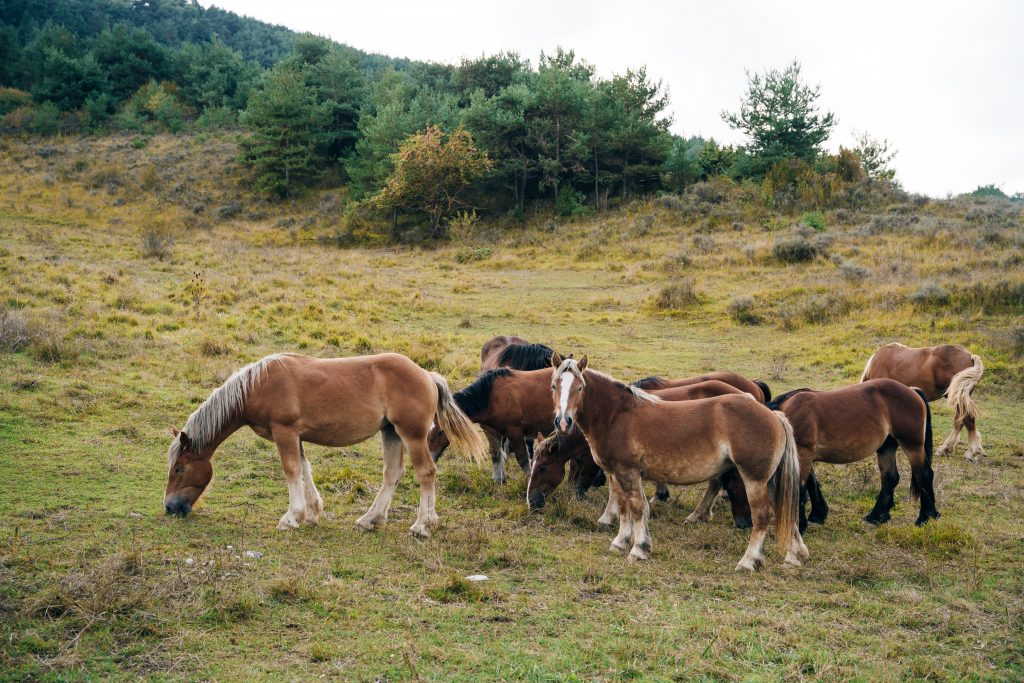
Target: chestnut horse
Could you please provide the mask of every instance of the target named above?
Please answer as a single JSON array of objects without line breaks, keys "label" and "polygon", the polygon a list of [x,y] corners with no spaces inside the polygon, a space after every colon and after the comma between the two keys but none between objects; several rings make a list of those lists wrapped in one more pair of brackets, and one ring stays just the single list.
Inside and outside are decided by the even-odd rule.
[{"label": "chestnut horse", "polygon": [[[480,373],[502,367],[520,370],[548,369],[553,349],[543,344],[531,343],[520,336],[494,336],[482,346]],[[492,478],[499,483],[507,483],[505,467],[508,451],[508,442],[488,428],[482,429],[487,437],[493,467]],[[526,446],[532,458],[533,441],[527,437]]]},{"label": "chestnut horse", "polygon": [[[585,437],[579,429],[573,429],[566,435],[556,434],[540,443],[535,451],[527,491],[527,501],[532,510],[543,508],[546,499],[557,487],[564,477],[566,463],[572,463],[571,467],[576,469],[577,496],[583,497],[586,492],[586,483],[581,491],[580,483],[594,481],[594,471],[600,471],[594,460]],[[710,481],[706,495],[696,510],[687,518],[687,522],[710,520],[712,506],[722,488],[730,492],[730,500],[737,500],[733,493],[738,486],[742,503],[740,507],[733,506],[734,520],[739,528],[750,528],[750,515],[742,491],[742,484],[739,479],[731,476],[736,470],[731,470]],[[665,401],[692,400],[730,394],[743,394],[740,390],[717,379],[649,392]],[[610,525],[618,515],[616,497],[610,493],[605,511],[598,520],[599,524]]]},{"label": "chestnut horse", "polygon": [[648,529],[649,504],[643,492],[642,477],[678,484],[693,484],[712,479],[734,466],[742,478],[752,513],[754,531],[737,569],[755,570],[764,565],[763,545],[773,510],[776,518],[776,531],[786,552],[785,563],[799,566],[809,555],[798,529],[799,469],[793,432],[784,414],[771,411],[750,396],[730,395],[698,400],[666,402],[645,391],[620,382],[602,373],[587,369],[588,360],[585,355],[579,362],[554,355],[551,363],[557,367],[550,385],[556,428],[565,435],[575,425],[584,432],[596,462],[603,468],[618,499],[620,527],[610,549],[624,551],[630,548],[629,557],[637,561],[650,558],[651,540]]},{"label": "chestnut horse", "polygon": [[[454,401],[467,416],[483,428],[508,441],[524,473],[528,476],[530,457],[526,441],[527,436],[552,430],[553,413],[546,393],[553,370],[549,367],[541,370],[522,371],[499,368],[482,373],[473,383],[454,394]],[[435,460],[439,459],[448,445],[448,439],[445,429],[431,429],[428,440],[429,453]]]},{"label": "chestnut horse", "polygon": [[427,434],[435,418],[467,454],[482,460],[485,442],[455,403],[444,377],[424,370],[404,355],[388,353],[350,358],[322,359],[293,354],[275,354],[246,366],[232,374],[189,418],[181,431],[172,427],[173,441],[168,452],[169,468],[164,500],[166,513],[187,515],[204,492],[213,475],[211,459],[217,447],[240,427],[249,426],[258,436],[273,441],[278,448],[288,488],[289,506],[277,529],[297,528],[302,522],[317,522],[324,503],[314,484],[311,466],[304,453],[303,442],[339,448],[361,442],[380,432],[383,440],[384,483],[368,512],[356,522],[358,528],[371,531],[386,522],[389,505],[404,470],[403,449],[408,450],[420,488],[420,503],[417,518],[410,531],[425,538],[438,521],[434,498],[436,468],[427,446]]},{"label": "chestnut horse", "polygon": [[981,358],[962,346],[948,345],[919,348],[913,348],[897,343],[890,343],[878,349],[868,360],[861,378],[862,382],[870,379],[889,378],[922,390],[927,401],[932,402],[945,395],[954,412],[953,429],[936,453],[940,456],[954,454],[961,430],[966,426],[968,433],[967,461],[975,462],[983,453],[980,432],[975,428],[979,411],[971,395],[982,376],[984,368]]},{"label": "chestnut horse", "polygon": [[634,381],[631,385],[647,391],[686,386],[711,381],[719,381],[734,387],[755,397],[760,403],[767,403],[772,397],[769,387],[761,380],[751,380],[737,373],[728,371],[714,371],[700,376],[670,380],[654,376]]},{"label": "chestnut horse", "polygon": [[[931,412],[923,392],[891,379],[874,379],[850,386],[826,391],[799,389],[782,394],[767,405],[785,413],[793,426],[800,463],[801,481],[805,486],[814,461],[841,464],[857,462],[876,452],[881,479],[881,489],[873,509],[865,518],[868,523],[879,524],[889,521],[893,500],[893,492],[900,479],[896,465],[896,449],[900,446],[909,458],[912,468],[911,493],[920,500],[920,512],[915,524],[923,525],[930,519],[939,517],[933,489]],[[810,521],[823,522],[828,511],[818,485],[807,486],[812,502]],[[805,527],[803,491],[800,509],[801,530]]]}]

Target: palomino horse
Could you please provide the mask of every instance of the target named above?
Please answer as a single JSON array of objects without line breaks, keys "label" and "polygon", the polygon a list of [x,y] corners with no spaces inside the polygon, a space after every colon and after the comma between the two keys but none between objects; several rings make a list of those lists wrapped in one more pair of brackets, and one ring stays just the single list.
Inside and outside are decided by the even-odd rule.
[{"label": "palomino horse", "polygon": [[[553,350],[545,345],[527,342],[523,337],[513,336],[496,336],[486,342],[481,349],[481,362],[480,373],[502,367],[519,370],[534,370],[550,368],[550,360]],[[491,455],[493,470],[492,477],[496,482],[507,483],[505,464],[507,458],[508,442],[488,428],[484,429]],[[533,445],[532,439],[527,438],[526,444],[531,457]]]},{"label": "palomino horse", "polygon": [[793,432],[784,414],[771,411],[750,396],[730,395],[698,400],[666,402],[647,392],[620,382],[607,375],[589,369],[586,355],[579,362],[554,355],[551,363],[557,367],[550,386],[557,430],[566,435],[575,424],[585,434],[596,462],[603,468],[618,499],[620,527],[610,549],[621,551],[631,548],[628,556],[636,561],[650,558],[651,540],[648,529],[649,505],[642,486],[642,477],[677,484],[694,484],[712,479],[734,466],[742,477],[753,518],[753,534],[737,569],[755,570],[764,564],[763,545],[773,510],[781,543],[787,548],[785,563],[799,566],[809,555],[798,529],[799,469]]},{"label": "palomino horse", "polygon": [[[601,470],[594,461],[589,445],[578,427],[565,435],[557,433],[540,443],[535,451],[527,491],[527,499],[531,509],[536,510],[543,507],[546,499],[557,487],[564,477],[566,463],[576,470],[569,481],[575,481],[577,496],[584,497],[588,483],[593,481],[595,472]],[[733,508],[734,520],[739,528],[750,528],[750,515],[742,489],[742,484],[737,477],[732,477],[733,469],[710,481],[706,495],[696,510],[687,518],[687,522],[711,520],[711,508],[722,488],[730,492],[730,500],[743,502],[738,508],[735,502]],[[744,394],[741,390],[718,380],[702,382],[649,392],[664,401],[692,400],[730,394]],[[618,516],[617,498],[610,492],[606,509],[598,520],[599,524],[610,525]],[[740,495],[738,500],[735,495],[737,488]]]},{"label": "palomino horse", "polygon": [[[806,483],[813,462],[845,464],[859,461],[876,452],[881,478],[881,489],[874,507],[864,520],[877,525],[888,521],[893,503],[893,492],[899,481],[895,454],[900,446],[909,458],[912,469],[911,491],[920,501],[920,513],[915,524],[923,525],[930,519],[939,517],[933,489],[931,412],[923,392],[890,379],[877,379],[846,387],[825,391],[798,389],[781,395],[767,405],[785,413],[793,426],[800,461],[801,481]],[[828,511],[817,483],[807,487],[813,504],[810,521],[823,522]],[[800,514],[801,529],[805,528],[804,503],[801,499]]]},{"label": "palomino horse", "polygon": [[898,343],[890,343],[878,349],[867,361],[861,381],[880,378],[889,378],[922,390],[927,401],[931,402],[945,396],[954,413],[954,418],[952,431],[937,451],[938,455],[952,455],[955,451],[961,430],[966,426],[968,433],[968,447],[965,458],[974,463],[983,452],[980,432],[975,428],[979,410],[971,396],[984,371],[982,359],[962,346],[947,345],[919,348],[911,348]]},{"label": "palomino horse", "polygon": [[369,510],[356,523],[361,530],[374,530],[386,521],[389,505],[404,470],[403,449],[408,450],[420,488],[420,503],[417,518],[410,531],[424,538],[437,523],[434,488],[436,469],[427,447],[427,434],[435,418],[467,454],[482,460],[484,445],[483,439],[455,403],[444,377],[420,368],[406,356],[389,353],[351,358],[321,359],[293,354],[274,354],[234,372],[188,419],[182,431],[172,428],[174,439],[168,452],[169,469],[164,501],[166,512],[186,516],[206,489],[213,475],[211,459],[217,447],[237,429],[247,425],[259,436],[274,441],[279,451],[289,493],[289,507],[278,523],[278,529],[296,528],[303,522],[317,522],[324,503],[314,484],[310,463],[304,455],[303,442],[335,447],[353,445],[381,432],[384,458],[383,485]]},{"label": "palomino horse", "polygon": [[761,403],[767,403],[772,397],[769,387],[762,380],[751,380],[737,373],[728,371],[715,371],[699,376],[672,380],[659,377],[649,377],[632,382],[632,386],[648,391],[692,385],[709,381],[718,381],[723,382],[753,396]]},{"label": "palomino horse", "polygon": [[[549,367],[541,370],[522,371],[499,368],[482,373],[473,383],[454,394],[454,401],[471,420],[503,439],[507,439],[524,473],[528,476],[530,457],[526,441],[527,436],[551,430],[553,414],[547,394],[553,369]],[[448,446],[448,438],[445,429],[430,430],[428,442],[429,453],[436,461]]]}]

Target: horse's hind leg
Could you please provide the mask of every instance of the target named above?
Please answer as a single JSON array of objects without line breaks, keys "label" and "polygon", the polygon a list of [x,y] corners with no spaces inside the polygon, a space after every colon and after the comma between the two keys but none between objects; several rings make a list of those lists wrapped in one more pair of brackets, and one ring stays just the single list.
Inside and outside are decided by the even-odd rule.
[{"label": "horse's hind leg", "polygon": [[877,458],[881,481],[881,487],[874,508],[865,518],[866,522],[877,525],[890,521],[890,512],[894,503],[894,491],[900,480],[896,462],[896,452],[898,445],[897,441],[890,436],[877,451]]},{"label": "horse's hind leg", "polygon": [[504,466],[506,457],[505,448],[505,440],[500,436],[489,429],[485,429],[484,432],[487,439],[492,461],[492,479],[497,482],[503,484],[507,483],[507,477]]},{"label": "horse's hind leg", "polygon": [[618,503],[618,494],[616,491],[615,486],[611,483],[612,479],[608,477],[609,486],[608,487],[609,491],[608,500],[604,511],[597,521],[598,525],[611,526],[616,519],[620,514]]},{"label": "horse's hind leg", "polygon": [[911,464],[912,470],[911,492],[920,499],[920,512],[915,524],[920,527],[931,519],[938,518],[940,514],[935,507],[935,497],[933,485],[934,473],[930,463],[926,461],[924,448],[919,446],[912,446],[902,441],[901,446],[907,454]]},{"label": "horse's hind leg", "polygon": [[279,426],[271,428],[272,437],[278,449],[288,489],[289,497],[288,509],[278,523],[277,528],[281,530],[297,528],[306,517],[306,495],[304,489],[301,445],[298,433],[290,427]]},{"label": "horse's hind leg", "polygon": [[615,497],[619,515],[619,531],[611,543],[610,550],[620,552],[626,552],[630,547],[633,536],[633,520],[630,512],[630,508],[626,494],[620,485],[620,481],[617,476],[609,474],[609,481],[612,492]]},{"label": "horse's hind leg", "polygon": [[707,522],[712,519],[712,508],[722,489],[722,483],[719,477],[709,480],[707,488],[704,496],[696,508],[687,517],[683,523]]},{"label": "horse's hind leg", "polygon": [[639,472],[634,472],[620,478],[619,483],[633,524],[633,544],[629,554],[629,561],[650,559],[652,544],[648,529],[649,511],[649,503],[645,495],[641,477]]},{"label": "horse's hind leg", "polygon": [[966,459],[971,462],[977,462],[979,456],[984,456],[984,451],[982,447],[980,432],[976,429],[976,419],[972,416],[968,415],[963,418],[963,424],[968,432],[968,446],[966,454]]},{"label": "horse's hind leg", "polygon": [[826,520],[829,510],[827,503],[823,495],[820,483],[817,479],[812,468],[809,474],[807,484],[807,491],[811,505],[811,510],[807,520],[819,524],[823,524]]},{"label": "horse's hind leg", "polygon": [[767,487],[765,482],[752,482],[744,480],[748,500],[752,515],[753,529],[749,543],[744,555],[736,566],[736,570],[743,570],[755,571],[763,567],[765,563],[763,552],[763,547],[771,517],[771,505]]},{"label": "horse's hind leg", "polygon": [[437,468],[430,456],[426,440],[426,430],[416,438],[412,438],[408,435],[403,435],[403,440],[409,452],[410,458],[420,489],[420,499],[416,521],[410,526],[410,532],[415,536],[423,538],[429,537],[431,529],[439,523],[439,518],[436,512],[435,503],[435,485]]},{"label": "horse's hind leg", "polygon": [[323,500],[316,487],[313,478],[311,465],[304,452],[304,447],[300,441],[300,458],[306,507],[304,522],[317,523],[320,515],[323,511]]},{"label": "horse's hind leg", "polygon": [[935,451],[935,455],[941,457],[941,456],[954,455],[961,431],[965,425],[965,419],[959,415],[955,415],[952,429],[950,433],[939,448]]},{"label": "horse's hind leg", "polygon": [[656,485],[656,491],[654,496],[649,501],[652,505],[656,502],[665,502],[669,500],[670,495],[667,483],[659,482]]},{"label": "horse's hind leg", "polygon": [[383,450],[383,480],[381,488],[368,511],[356,521],[356,525],[360,530],[371,531],[380,527],[386,522],[391,501],[405,470],[403,462],[403,443],[392,425],[386,425],[381,431]]}]

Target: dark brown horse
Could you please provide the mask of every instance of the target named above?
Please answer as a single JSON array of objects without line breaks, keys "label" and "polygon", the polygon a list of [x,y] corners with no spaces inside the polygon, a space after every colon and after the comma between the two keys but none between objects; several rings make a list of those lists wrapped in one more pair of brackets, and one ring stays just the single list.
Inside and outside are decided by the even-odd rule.
[{"label": "dark brown horse", "polygon": [[211,458],[219,445],[234,432],[246,426],[265,439],[272,440],[278,448],[289,492],[289,507],[278,523],[278,529],[297,528],[302,522],[317,522],[324,503],[314,484],[311,466],[304,453],[303,442],[335,447],[357,444],[380,432],[383,440],[384,483],[368,512],[355,523],[363,530],[372,530],[386,522],[389,505],[404,470],[403,449],[408,450],[420,488],[419,512],[410,532],[424,538],[437,523],[434,487],[437,469],[427,447],[427,434],[434,422],[440,423],[465,452],[482,460],[484,441],[456,404],[444,378],[421,368],[406,356],[390,353],[350,358],[322,359],[292,354],[272,355],[238,370],[189,417],[182,431],[172,428],[174,439],[168,452],[169,468],[164,503],[167,514],[187,515],[208,486],[213,474]]},{"label": "dark brown horse", "polygon": [[[575,481],[577,496],[585,496],[587,485],[581,486],[580,482],[592,482],[600,469],[595,462],[586,439],[578,428],[565,435],[556,433],[539,444],[535,451],[527,491],[527,498],[530,508],[536,510],[542,508],[547,497],[551,495],[564,478],[567,463],[576,471],[569,481]],[[737,501],[733,508],[734,520],[739,528],[749,528],[751,524],[745,497],[742,493],[742,483],[732,469],[724,473],[710,482],[704,499],[695,511],[687,518],[686,522],[705,521],[711,520],[711,508],[719,492],[724,489],[729,493],[731,501]],[[717,379],[649,392],[665,401],[693,400],[723,395],[745,393],[738,389]],[[597,523],[611,525],[618,515],[615,495],[609,495],[608,504]]]},{"label": "dark brown horse", "polygon": [[[873,509],[864,519],[870,523],[879,524],[888,521],[893,503],[893,492],[900,479],[896,465],[896,449],[900,446],[908,456],[912,468],[911,491],[920,501],[920,512],[915,524],[921,525],[938,516],[933,487],[931,413],[922,391],[889,379],[875,379],[847,387],[826,391],[800,389],[780,395],[768,405],[785,413],[793,426],[800,462],[801,482],[806,485],[813,462],[840,464],[857,462],[876,452],[881,478],[881,489]],[[813,502],[810,521],[823,522],[828,511],[816,482],[807,492]],[[802,499],[800,514],[801,529],[806,526]]]},{"label": "dark brown horse", "polygon": [[[473,383],[454,394],[454,401],[471,420],[503,439],[507,439],[524,473],[528,475],[530,458],[527,443],[527,434],[531,437],[539,432],[552,431],[553,415],[547,391],[553,370],[549,367],[542,370],[522,371],[499,368],[482,373]],[[449,443],[445,430],[435,428],[430,431],[428,445],[431,456],[436,460],[440,457]]]},{"label": "dark brown horse", "polygon": [[888,378],[922,390],[927,401],[931,402],[945,396],[954,413],[954,418],[952,431],[937,451],[937,455],[952,455],[955,451],[961,429],[966,427],[968,434],[967,461],[975,462],[983,453],[980,433],[975,426],[979,412],[971,394],[979,382],[984,370],[982,359],[962,346],[947,345],[919,348],[911,348],[898,343],[890,343],[877,350],[867,362],[861,381],[880,378]]},{"label": "dark brown horse", "polygon": [[[519,370],[548,369],[553,349],[543,344],[532,343],[521,337],[510,335],[493,337],[484,344],[481,350],[481,364],[480,373],[502,367]],[[499,483],[506,483],[507,477],[505,470],[509,443],[487,427],[482,429],[487,437],[493,467],[492,478]],[[527,449],[532,458],[533,443],[532,435],[528,435],[526,441]]]},{"label": "dark brown horse", "polygon": [[751,380],[737,373],[728,371],[715,371],[698,376],[679,379],[666,379],[659,377],[649,377],[634,381],[631,385],[648,391],[685,386],[711,381],[719,381],[734,387],[755,397],[759,402],[764,403],[771,400],[771,393],[769,387],[761,380]]},{"label": "dark brown horse", "polygon": [[587,369],[587,356],[578,361],[554,355],[551,362],[557,366],[550,387],[557,430],[566,435],[575,424],[584,432],[596,462],[603,468],[618,499],[620,528],[610,548],[629,552],[630,559],[641,560],[650,558],[651,540],[648,529],[649,505],[642,488],[643,477],[675,484],[693,484],[715,478],[734,466],[742,478],[752,513],[753,529],[749,545],[736,569],[755,570],[764,564],[762,548],[773,513],[781,543],[787,549],[786,564],[800,565],[809,555],[798,530],[799,466],[792,430],[784,414],[771,411],[750,396],[730,395],[691,401],[666,402],[642,390],[617,381],[607,375]]}]

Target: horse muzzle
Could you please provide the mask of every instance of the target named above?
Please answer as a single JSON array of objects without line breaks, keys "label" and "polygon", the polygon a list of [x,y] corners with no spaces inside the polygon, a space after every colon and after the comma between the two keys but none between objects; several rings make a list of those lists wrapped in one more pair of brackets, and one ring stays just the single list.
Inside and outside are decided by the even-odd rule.
[{"label": "horse muzzle", "polygon": [[561,433],[566,434],[573,428],[573,418],[567,415],[563,415],[561,416],[556,416],[554,423],[555,430]]},{"label": "horse muzzle", "polygon": [[546,495],[540,491],[533,491],[528,497],[528,501],[531,511],[537,511],[544,507],[546,499]]},{"label": "horse muzzle", "polygon": [[182,498],[172,498],[165,501],[165,514],[174,515],[184,517],[190,513],[192,509],[192,505],[186,500]]}]

